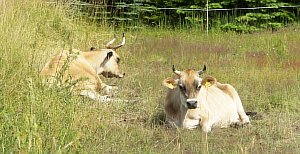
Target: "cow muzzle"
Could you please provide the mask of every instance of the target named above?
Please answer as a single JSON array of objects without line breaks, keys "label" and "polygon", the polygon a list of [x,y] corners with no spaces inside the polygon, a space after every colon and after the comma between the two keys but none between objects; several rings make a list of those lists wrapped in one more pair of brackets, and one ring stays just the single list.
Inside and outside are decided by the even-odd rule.
[{"label": "cow muzzle", "polygon": [[197,108],[198,103],[197,100],[198,99],[187,99],[186,103],[188,108],[189,109],[193,109]]},{"label": "cow muzzle", "polygon": [[104,77],[109,78],[115,78],[113,77],[118,78],[123,78],[125,75],[125,73],[114,74],[110,72],[105,72],[101,73]]},{"label": "cow muzzle", "polygon": [[118,76],[118,78],[123,78],[125,75],[125,73],[120,73]]}]

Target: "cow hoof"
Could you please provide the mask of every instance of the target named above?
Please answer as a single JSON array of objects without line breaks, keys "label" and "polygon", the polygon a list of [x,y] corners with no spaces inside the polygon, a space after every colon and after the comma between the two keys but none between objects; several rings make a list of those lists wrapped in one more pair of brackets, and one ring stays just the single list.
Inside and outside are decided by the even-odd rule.
[{"label": "cow hoof", "polygon": [[231,123],[230,126],[230,127],[237,128],[241,127],[243,124],[242,123],[238,121],[238,122]]},{"label": "cow hoof", "polygon": [[250,125],[250,121],[246,122],[243,122],[242,125]]},{"label": "cow hoof", "polygon": [[86,90],[84,90],[79,93],[81,94],[79,95],[84,96],[93,100],[97,100],[97,98],[98,94],[92,91]]},{"label": "cow hoof", "polygon": [[107,102],[111,101],[110,96],[106,95],[102,96],[99,96],[98,100],[101,102]]},{"label": "cow hoof", "polygon": [[250,124],[250,120],[248,116],[242,119],[242,123],[243,125]]},{"label": "cow hoof", "polygon": [[107,85],[104,87],[104,92],[105,90],[106,94],[110,94],[117,91],[118,89],[118,87],[116,86],[111,86]]}]

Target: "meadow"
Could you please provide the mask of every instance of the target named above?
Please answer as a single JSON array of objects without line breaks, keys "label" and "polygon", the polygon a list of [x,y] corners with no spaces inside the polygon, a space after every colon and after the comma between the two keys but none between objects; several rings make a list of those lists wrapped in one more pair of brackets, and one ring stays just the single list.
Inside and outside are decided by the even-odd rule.
[{"label": "meadow", "polygon": [[[249,34],[242,34],[215,32],[206,33],[195,29],[171,29],[146,27],[135,30],[130,30],[125,27],[117,29],[109,26],[102,26],[95,23],[90,23],[74,13],[68,6],[47,4],[41,0],[5,0],[0,2],[0,134],[0,145],[2,153],[300,153],[300,73],[300,26],[293,26],[273,32],[264,32]],[[173,63],[180,71],[188,68],[201,69],[204,64],[208,67],[206,74],[216,77],[220,82],[232,84],[238,91],[246,111],[254,111],[259,113],[251,119],[251,125],[241,128],[213,129],[211,133],[207,133],[207,140],[203,140],[203,134],[200,129],[188,130],[165,127],[163,106],[166,89],[162,84],[163,79],[172,76],[172,67]],[[123,79],[108,79],[101,77],[107,84],[119,86],[119,93],[113,97],[130,100],[137,100],[133,102],[124,102],[104,103],[92,101],[78,96],[73,96],[68,87],[50,87],[44,84],[39,76],[39,71],[50,57],[61,50],[74,48],[85,50],[92,46],[103,48],[105,43],[113,38],[115,32],[119,37],[117,41],[121,41],[122,32],[126,33],[127,44],[118,51],[121,58],[121,66],[126,75]]]}]

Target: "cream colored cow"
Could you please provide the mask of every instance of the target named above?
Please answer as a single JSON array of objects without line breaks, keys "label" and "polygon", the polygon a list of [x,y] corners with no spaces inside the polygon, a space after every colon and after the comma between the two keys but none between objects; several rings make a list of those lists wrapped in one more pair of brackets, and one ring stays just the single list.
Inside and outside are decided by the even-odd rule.
[{"label": "cream colored cow", "polygon": [[180,71],[176,70],[173,65],[173,71],[177,77],[175,78],[168,78],[163,81],[163,85],[169,88],[167,92],[165,103],[166,121],[173,126],[186,128],[189,129],[196,128],[199,124],[204,132],[210,132],[212,127],[218,127],[225,128],[231,125],[236,124],[243,124],[250,123],[249,117],[246,114],[243,108],[242,103],[238,94],[234,87],[229,84],[222,84],[217,82],[215,78],[209,76],[202,79],[201,76],[206,69],[205,64],[203,70],[199,71],[188,69],[184,71]]},{"label": "cream colored cow", "polygon": [[112,40],[106,44],[106,49],[102,49],[98,50],[94,48],[91,48],[91,51],[85,52],[76,49],[68,50],[64,50],[58,53],[51,58],[45,65],[41,70],[40,75],[47,80],[50,84],[57,83],[66,83],[66,81],[70,81],[75,83],[74,89],[82,95],[86,96],[92,99],[100,101],[109,101],[110,99],[108,95],[102,96],[99,93],[103,91],[108,94],[117,87],[107,85],[103,83],[99,77],[100,73],[101,74],[106,77],[114,77],[121,78],[125,75],[120,69],[120,58],[115,50],[126,44],[125,43],[125,37],[123,32],[122,44],[116,46],[112,46],[112,44],[116,39],[116,37]]}]

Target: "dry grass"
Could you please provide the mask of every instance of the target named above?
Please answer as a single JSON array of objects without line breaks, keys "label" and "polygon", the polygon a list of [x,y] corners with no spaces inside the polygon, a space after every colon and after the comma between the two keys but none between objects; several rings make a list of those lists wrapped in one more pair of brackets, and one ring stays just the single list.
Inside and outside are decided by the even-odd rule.
[{"label": "dry grass", "polygon": [[[118,84],[121,92],[115,97],[127,99],[139,99],[136,103],[103,103],[95,102],[76,96],[71,96],[68,90],[60,87],[49,88],[42,83],[38,75],[40,69],[51,55],[63,49],[73,48],[86,49],[92,46],[100,47],[113,37],[114,30],[107,27],[97,27],[67,14],[64,6],[49,6],[38,0],[20,2],[13,0],[0,2],[1,10],[6,10],[0,13],[0,34],[2,38],[0,42],[0,135],[1,152],[6,153],[14,152],[25,153],[57,152],[68,153],[198,153],[202,152],[221,153],[300,153],[300,117],[298,113],[300,103],[299,46],[300,35],[294,32],[298,27],[272,33],[264,33],[239,35],[227,33],[215,33],[208,36],[196,30],[171,31],[163,29],[144,29],[137,32],[126,32],[127,44],[119,52],[126,77],[122,79],[103,79],[109,84]],[[163,79],[172,75],[171,68],[172,64],[176,65],[178,69],[201,69],[204,63],[208,66],[208,74],[215,76],[221,82],[230,83],[236,87],[247,111],[256,111],[260,114],[252,120],[252,125],[243,128],[215,129],[209,133],[206,144],[199,129],[190,131],[179,129],[167,128],[163,122],[164,115],[162,106],[164,98],[165,89],[161,84]],[[116,34],[122,34],[120,29]]]}]

